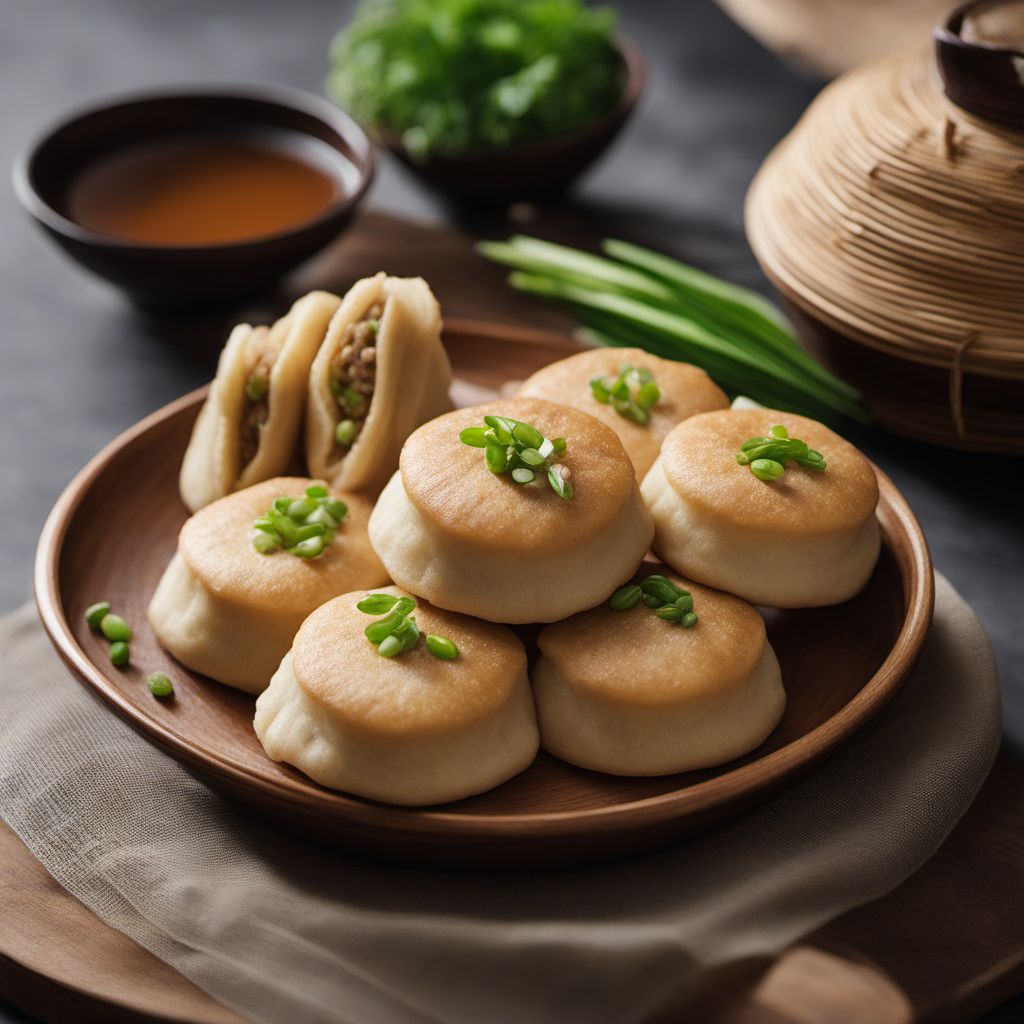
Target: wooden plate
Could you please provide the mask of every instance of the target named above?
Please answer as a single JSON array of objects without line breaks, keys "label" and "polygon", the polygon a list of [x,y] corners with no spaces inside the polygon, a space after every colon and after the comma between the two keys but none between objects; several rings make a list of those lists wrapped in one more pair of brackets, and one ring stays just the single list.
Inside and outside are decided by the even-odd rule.
[{"label": "wooden plate", "polygon": [[[522,869],[603,860],[648,850],[708,827],[758,801],[836,749],[884,706],[911,670],[928,630],[934,597],[930,556],[918,523],[896,487],[881,473],[879,515],[885,542],[879,564],[865,591],[848,604],[831,608],[768,613],[768,632],[781,664],[789,701],[782,721],[761,749],[717,769],[658,778],[621,778],[580,770],[542,753],[527,771],[489,793],[444,806],[416,810],[387,806],[323,789],[296,771],[267,759],[252,730],[253,698],[184,669],[159,647],[147,626],[145,610],[187,514],[177,494],[177,470],[203,396],[201,390],[168,405],[117,438],[82,470],[57,502],[42,532],[36,562],[36,594],[43,623],[63,659],[90,691],[141,733],[219,790],[251,804],[266,818],[348,850],[390,860],[487,869]],[[463,403],[483,400],[503,384],[577,349],[564,335],[464,321],[449,323],[444,336],[457,375],[456,398]],[[84,624],[84,608],[98,599],[109,600],[136,630],[132,665],[120,671],[109,664],[105,644]],[[166,670],[175,681],[176,699],[165,704],[150,697],[144,679],[152,670]]]}]

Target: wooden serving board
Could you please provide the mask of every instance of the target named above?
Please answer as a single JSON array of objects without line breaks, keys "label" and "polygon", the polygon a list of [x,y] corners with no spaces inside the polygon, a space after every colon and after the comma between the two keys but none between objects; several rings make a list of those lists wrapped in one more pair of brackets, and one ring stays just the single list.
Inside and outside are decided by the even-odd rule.
[{"label": "wooden serving board", "polygon": [[[1024,987],[1024,937],[1013,895],[1024,890],[1024,810],[1018,795],[1024,788],[1024,766],[1004,757],[986,786],[981,798],[937,856],[893,894],[831,922],[773,962],[746,963],[710,987],[706,1009],[696,1019],[734,1024],[780,1024],[784,1021],[880,1022],[969,1020]],[[202,1024],[233,1024],[240,1019],[124,936],[106,926],[56,884],[11,832],[0,826],[0,994],[46,1021],[175,1021]],[[373,213],[307,274],[300,287],[343,288],[348,281],[383,267],[396,274],[421,271],[424,250],[430,253],[431,280],[448,315],[483,317],[542,326],[563,326],[560,314],[545,309],[538,317],[509,294],[495,268],[481,267],[467,239],[455,232],[421,227]]]}]

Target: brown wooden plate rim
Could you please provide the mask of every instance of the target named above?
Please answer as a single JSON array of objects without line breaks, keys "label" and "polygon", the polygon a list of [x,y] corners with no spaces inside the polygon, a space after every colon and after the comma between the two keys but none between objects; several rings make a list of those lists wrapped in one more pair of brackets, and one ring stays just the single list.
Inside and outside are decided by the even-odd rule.
[{"label": "brown wooden plate rim", "polygon": [[[446,811],[394,808],[323,789],[308,781],[258,779],[211,751],[200,749],[162,723],[144,716],[111,685],[78,644],[65,617],[59,591],[59,566],[64,540],[75,513],[98,476],[121,450],[166,420],[199,402],[206,393],[205,387],[189,393],[144,418],[111,441],[70,482],[47,517],[38,545],[34,573],[35,595],[42,624],[71,673],[137,731],[188,766],[279,801],[329,813],[342,810],[351,821],[411,832],[443,831],[479,836],[521,835],[524,828],[537,835],[596,833],[621,829],[624,817],[646,824],[694,814],[753,795],[808,767],[851,736],[892,698],[921,651],[930,625],[934,600],[934,580],[929,549],[919,524],[899,490],[878,467],[882,529],[888,538],[901,533],[907,544],[902,557],[898,551],[906,608],[904,622],[888,656],[856,696],[830,718],[796,740],[762,758],[680,790],[598,808],[526,814],[462,814]],[[520,329],[467,321],[452,321],[445,326],[448,335],[520,335]],[[552,339],[556,332],[531,331],[532,340]]]}]

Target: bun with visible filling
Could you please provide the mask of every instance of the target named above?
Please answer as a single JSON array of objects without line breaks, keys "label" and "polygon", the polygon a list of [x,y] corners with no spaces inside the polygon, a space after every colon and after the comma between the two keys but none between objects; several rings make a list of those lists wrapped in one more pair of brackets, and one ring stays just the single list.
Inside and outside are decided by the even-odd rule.
[{"label": "bun with visible filling", "polygon": [[346,294],[332,320],[309,373],[309,397],[306,422],[306,455],[310,474],[343,489],[379,491],[397,467],[399,452],[408,435],[420,424],[452,408],[449,392],[452,371],[440,337],[441,321],[438,303],[426,282],[419,278],[398,278],[380,274],[357,282]]},{"label": "bun with visible filling", "polygon": [[179,484],[182,501],[193,512],[226,495],[289,471],[296,456],[310,368],[330,321],[341,302],[337,296],[317,290],[299,299],[285,316],[267,328],[241,324],[233,330],[219,358],[217,373],[195,424],[180,472]]}]

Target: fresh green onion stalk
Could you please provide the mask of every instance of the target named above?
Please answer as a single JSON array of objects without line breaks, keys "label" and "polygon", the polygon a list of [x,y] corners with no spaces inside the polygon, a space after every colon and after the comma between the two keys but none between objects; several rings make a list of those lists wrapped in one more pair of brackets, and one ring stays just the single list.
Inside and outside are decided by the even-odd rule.
[{"label": "fresh green onion stalk", "polygon": [[308,486],[302,498],[278,497],[265,515],[255,518],[250,538],[255,550],[262,554],[269,554],[281,549],[299,557],[310,559],[320,556],[332,542],[336,532],[348,514],[348,507],[344,502],[331,496],[326,487],[320,484]]},{"label": "fresh green onion stalk", "polygon": [[689,362],[706,370],[728,393],[743,394],[763,404],[832,422],[844,418],[866,423],[871,419],[856,390],[829,372],[800,347],[781,312],[758,293],[728,283],[671,258],[622,241],[605,240],[603,257],[526,236],[514,236],[506,242],[481,242],[476,249],[488,259],[512,268],[508,283],[518,290],[567,303],[583,321],[578,336],[592,343],[615,347],[639,347],[664,358]]}]

